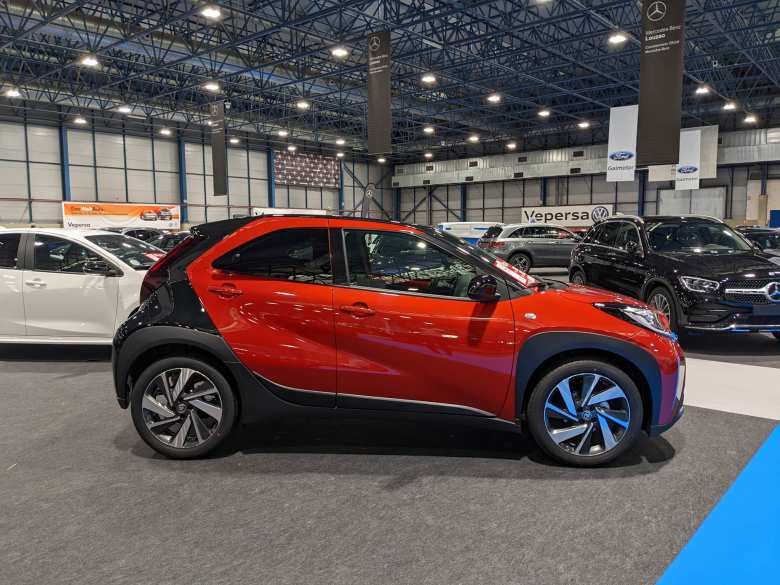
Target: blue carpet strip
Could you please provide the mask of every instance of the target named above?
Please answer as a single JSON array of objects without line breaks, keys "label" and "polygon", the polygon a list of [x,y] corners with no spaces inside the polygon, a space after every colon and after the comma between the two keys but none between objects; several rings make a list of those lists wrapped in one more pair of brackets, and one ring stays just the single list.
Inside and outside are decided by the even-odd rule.
[{"label": "blue carpet strip", "polygon": [[780,583],[780,424],[772,432],[693,536],[670,565],[657,585],[725,584]]}]

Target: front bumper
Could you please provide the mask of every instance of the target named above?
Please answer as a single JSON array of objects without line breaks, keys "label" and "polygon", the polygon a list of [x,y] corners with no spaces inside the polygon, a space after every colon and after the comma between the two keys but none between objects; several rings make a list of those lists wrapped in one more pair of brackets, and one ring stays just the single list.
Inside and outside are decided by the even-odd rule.
[{"label": "front bumper", "polygon": [[684,405],[681,401],[677,410],[671,422],[665,424],[653,425],[649,428],[648,435],[652,437],[657,436],[667,431],[679,421],[684,415],[685,411]]},{"label": "front bumper", "polygon": [[780,303],[749,303],[732,301],[721,297],[687,293],[680,299],[682,312],[680,326],[685,329],[692,332],[780,332]]}]

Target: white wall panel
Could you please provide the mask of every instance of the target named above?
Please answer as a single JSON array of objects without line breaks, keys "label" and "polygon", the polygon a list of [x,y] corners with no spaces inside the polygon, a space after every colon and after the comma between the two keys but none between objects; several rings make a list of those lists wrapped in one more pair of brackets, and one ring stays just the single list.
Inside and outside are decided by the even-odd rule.
[{"label": "white wall panel", "polygon": [[0,177],[2,177],[2,195],[11,198],[22,198],[26,199],[28,196],[26,163],[20,162],[16,162],[0,160]]},{"label": "white wall panel", "polygon": [[109,167],[124,168],[124,146],[123,137],[120,135],[97,133],[95,136],[95,150],[97,158],[97,166]]},{"label": "white wall panel", "polygon": [[229,211],[227,207],[222,208],[209,206],[207,212],[207,221],[210,222],[222,220],[229,218]]},{"label": "white wall panel", "polygon": [[49,224],[62,222],[62,208],[61,201],[54,201],[50,202],[32,202],[33,221],[37,223],[45,223]]},{"label": "white wall panel", "polygon": [[267,181],[255,179],[250,179],[250,193],[251,205],[261,207],[267,206],[268,200],[268,186]]},{"label": "white wall panel", "polygon": [[178,146],[176,141],[155,138],[154,143],[154,154],[155,170],[164,171],[174,172],[178,171]]},{"label": "white wall panel", "polygon": [[28,134],[28,145],[29,157],[31,161],[39,162],[60,163],[59,129],[54,127],[28,126],[27,130]]},{"label": "white wall panel", "polygon": [[29,222],[28,207],[28,201],[24,200],[20,201],[13,201],[0,199],[0,219],[4,223],[12,224],[13,223],[25,223]]},{"label": "white wall panel", "polygon": [[305,195],[305,191],[303,187],[289,186],[289,207],[298,209],[299,208],[306,208]]},{"label": "white wall panel", "polygon": [[133,169],[151,170],[153,168],[152,163],[152,144],[150,139],[146,138],[128,136],[126,139],[126,147],[127,167]]},{"label": "white wall panel", "polygon": [[157,197],[157,201],[161,203],[179,203],[179,178],[178,173],[163,172],[157,171],[155,175]]},{"label": "white wall panel", "polygon": [[26,160],[24,130],[24,126],[20,124],[6,123],[0,123],[0,159],[15,160]]},{"label": "white wall panel", "polygon": [[485,198],[484,203],[486,208],[497,208],[502,206],[502,197],[501,192],[502,186],[502,182],[493,182],[489,183],[485,183]]},{"label": "white wall panel", "polygon": [[189,206],[188,209],[188,217],[187,219],[188,223],[195,225],[205,222],[205,208],[201,206]]},{"label": "white wall panel", "polygon": [[94,156],[92,137],[91,132],[68,129],[67,132],[69,161],[71,165],[94,165]]},{"label": "white wall panel", "polygon": [[253,178],[267,178],[267,153],[262,151],[250,151],[249,154],[250,176]]},{"label": "white wall panel", "polygon": [[230,206],[241,206],[245,207],[248,206],[249,196],[249,187],[247,179],[241,178],[229,178],[228,182]]},{"label": "white wall panel", "polygon": [[38,163],[30,163],[30,190],[32,199],[50,199],[60,201],[62,200],[62,179],[59,165]]},{"label": "white wall panel", "polygon": [[78,201],[94,201],[96,198],[94,167],[76,166],[70,166],[69,170],[71,186],[71,199]]},{"label": "white wall panel", "polygon": [[203,161],[203,155],[202,144],[185,143],[184,147],[185,149],[185,157],[186,173],[198,173],[203,174],[204,170]]},{"label": "white wall panel", "polygon": [[228,175],[232,177],[248,177],[247,157],[247,153],[245,149],[229,148],[228,151]]},{"label": "white wall panel", "polygon": [[322,208],[337,211],[338,209],[338,190],[323,189],[322,194]]},{"label": "white wall panel", "polygon": [[204,204],[205,200],[205,194],[204,177],[201,175],[187,174],[186,178],[188,203],[193,204]]},{"label": "white wall panel", "polygon": [[98,188],[98,201],[115,202],[126,202],[125,179],[124,169],[97,168]]},{"label": "white wall panel", "polygon": [[212,157],[212,149],[210,145],[204,145],[203,147],[205,159],[205,174],[213,174]]},{"label": "white wall panel", "polygon": [[[155,202],[154,192],[154,176],[151,171],[135,170],[127,170],[128,200],[132,202]],[[101,191],[101,199],[102,197],[102,189]]]}]

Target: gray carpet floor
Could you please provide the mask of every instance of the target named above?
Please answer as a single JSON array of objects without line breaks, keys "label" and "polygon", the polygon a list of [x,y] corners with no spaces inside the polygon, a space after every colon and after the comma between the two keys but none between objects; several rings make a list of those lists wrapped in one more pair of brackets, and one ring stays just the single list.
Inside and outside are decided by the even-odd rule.
[{"label": "gray carpet floor", "polygon": [[0,583],[7,584],[362,584],[653,584],[773,427],[770,421],[691,408],[681,423],[664,437],[646,441],[611,468],[579,470],[554,466],[524,439],[500,433],[372,422],[290,421],[278,427],[271,443],[252,440],[252,432],[243,432],[221,456],[189,463],[160,459],[137,438],[128,413],[115,406],[108,362],[77,363],[72,359],[105,359],[104,353],[74,355],[47,350],[38,361],[0,360]]}]

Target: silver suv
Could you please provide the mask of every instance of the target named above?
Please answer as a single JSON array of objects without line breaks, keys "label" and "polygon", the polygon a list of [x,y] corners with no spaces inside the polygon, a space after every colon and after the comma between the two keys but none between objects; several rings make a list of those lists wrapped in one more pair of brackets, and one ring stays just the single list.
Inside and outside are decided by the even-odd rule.
[{"label": "silver suv", "polygon": [[565,228],[556,225],[535,223],[537,224],[520,224],[498,225],[489,228],[478,242],[478,247],[485,249],[506,260],[525,273],[533,267],[568,267],[572,251],[581,238]]}]

